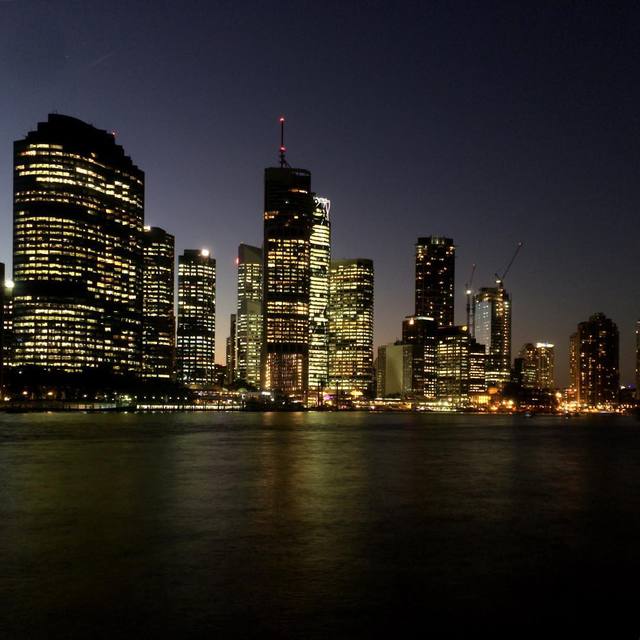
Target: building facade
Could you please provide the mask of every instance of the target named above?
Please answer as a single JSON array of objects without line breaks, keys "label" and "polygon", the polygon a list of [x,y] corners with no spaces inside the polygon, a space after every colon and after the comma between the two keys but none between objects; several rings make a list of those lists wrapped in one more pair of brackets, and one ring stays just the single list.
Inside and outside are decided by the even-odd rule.
[{"label": "building facade", "polygon": [[314,199],[313,222],[310,240],[310,258],[309,351],[308,385],[310,401],[313,397],[317,397],[328,383],[328,316],[329,294],[329,276],[331,256],[331,248],[330,203],[328,199],[315,196]]},{"label": "building facade", "polygon": [[146,379],[161,379],[170,380],[175,378],[176,351],[175,340],[176,327],[174,306],[175,258],[175,237],[159,227],[145,226],[143,237],[143,255],[144,259],[143,280],[143,324],[142,347],[142,376]]},{"label": "building facade", "polygon": [[402,331],[402,342],[413,346],[413,378],[411,386],[413,395],[428,400],[435,400],[437,390],[437,340],[438,330],[436,321],[432,318],[417,316],[408,316],[403,320]]},{"label": "building facade", "polygon": [[378,351],[376,375],[376,396],[380,398],[388,398],[393,397],[403,399],[414,396],[414,368],[416,364],[414,358],[414,345],[399,343],[378,346]]},{"label": "building facade", "polygon": [[235,313],[230,315],[230,333],[226,340],[225,359],[225,384],[230,385],[237,379],[236,360],[237,351],[236,347],[237,343],[237,316]]},{"label": "building facade", "polygon": [[455,247],[451,238],[433,236],[418,238],[415,256],[415,316],[434,318],[439,327],[453,326],[454,322],[455,264]]},{"label": "building facade", "polygon": [[213,386],[215,382],[215,333],[216,285],[216,261],[205,248],[201,250],[185,250],[178,260],[178,318],[177,341],[177,372],[179,381],[195,388],[205,388]]},{"label": "building facade", "polygon": [[262,341],[262,300],[263,292],[262,281],[263,257],[261,248],[242,244],[238,248],[237,269],[237,304],[235,334],[235,378],[242,380],[256,388],[260,386],[260,376]]},{"label": "building facade", "polygon": [[496,288],[483,288],[475,295],[474,332],[475,340],[480,344],[484,345],[486,354],[486,380],[488,385],[500,387],[510,381],[511,373],[511,297],[500,283]]},{"label": "building facade", "polygon": [[311,192],[311,175],[309,171],[285,166],[283,161],[283,166],[265,169],[263,287],[263,323],[262,388],[297,399],[306,400],[308,386],[309,350],[310,254],[310,242],[315,204]]},{"label": "building facade", "polygon": [[587,407],[595,407],[617,403],[619,388],[619,333],[616,324],[602,313],[598,313],[593,315],[586,321],[579,324],[573,341],[577,352],[577,365],[574,370],[577,400],[580,405]]},{"label": "building facade", "polygon": [[485,354],[484,347],[476,342],[470,335],[467,326],[442,327],[438,332],[437,363],[437,400],[453,408],[463,408],[469,406],[472,395],[484,393],[486,389],[485,374]]},{"label": "building facade", "polygon": [[373,262],[368,259],[331,260],[329,285],[329,386],[333,393],[373,395],[373,340],[374,318],[374,273]]},{"label": "building facade", "polygon": [[115,142],[115,136],[69,116],[52,114],[23,139],[14,143],[14,224],[13,253],[15,364],[19,366],[36,366],[51,372],[79,373],[98,368],[117,374],[140,374],[142,366],[142,281],[143,263],[142,238],[144,219],[144,174]]}]

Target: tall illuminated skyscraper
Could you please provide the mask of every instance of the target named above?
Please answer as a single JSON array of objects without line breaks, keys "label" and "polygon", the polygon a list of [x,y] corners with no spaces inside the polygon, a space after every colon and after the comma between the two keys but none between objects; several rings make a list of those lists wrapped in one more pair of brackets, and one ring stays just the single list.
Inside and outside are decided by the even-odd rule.
[{"label": "tall illuminated skyscraper", "polygon": [[178,260],[178,319],[177,342],[177,362],[178,380],[190,386],[202,388],[214,386],[215,378],[215,319],[216,297],[216,261],[205,248],[201,250],[185,250]]},{"label": "tall illuminated skyscraper", "polygon": [[115,136],[69,116],[52,114],[23,139],[14,143],[14,233],[13,254],[15,361],[16,366],[35,365],[49,371],[79,373],[102,366],[114,373],[140,374],[142,357],[142,280],[143,262],[142,241],[144,210],[144,175],[115,141]]},{"label": "tall illuminated skyscraper", "polygon": [[263,290],[262,283],[263,257],[261,248],[242,244],[238,248],[237,269],[237,299],[235,357],[236,377],[256,387],[260,387],[260,375],[262,340],[262,300]]},{"label": "tall illuminated skyscraper", "polygon": [[372,260],[360,259],[332,260],[330,269],[329,314],[329,385],[332,390],[345,393],[373,394],[373,341],[374,319],[374,269]]},{"label": "tall illuminated skyscraper", "polygon": [[310,240],[310,316],[309,361],[308,389],[311,394],[321,392],[322,388],[328,384],[328,316],[329,294],[329,276],[331,256],[331,231],[329,214],[330,208],[330,202],[327,198],[314,197],[313,225]]},{"label": "tall illuminated skyscraper", "polygon": [[487,385],[500,387],[510,381],[511,373],[511,299],[501,282],[497,288],[482,288],[475,296],[474,332],[475,340],[480,344],[484,345],[487,356],[486,365],[486,379]]},{"label": "tall illuminated skyscraper", "polygon": [[262,388],[300,399],[306,399],[308,384],[309,335],[310,265],[310,242],[315,204],[311,192],[311,175],[309,171],[290,167],[284,157],[285,148],[281,143],[280,152],[280,166],[265,169],[263,292],[263,333]]},{"label": "tall illuminated skyscraper", "polygon": [[598,313],[591,316],[588,321],[580,323],[573,340],[577,349],[577,368],[575,372],[577,385],[577,400],[582,406],[594,407],[616,403],[619,390],[619,333],[616,324],[602,313]]},{"label": "tall illuminated skyscraper", "polygon": [[175,375],[175,365],[176,353],[175,338],[174,283],[175,245],[174,236],[159,227],[145,226],[143,237],[144,268],[143,275],[143,349],[142,376],[147,379],[173,379]]},{"label": "tall illuminated skyscraper", "polygon": [[521,383],[524,388],[544,390],[550,390],[554,388],[554,345],[547,343],[526,343],[520,351],[519,360],[519,364]]},{"label": "tall illuminated skyscraper", "polygon": [[471,395],[484,393],[486,389],[485,378],[485,357],[484,348],[471,338],[467,326],[442,327],[438,332],[437,363],[437,399],[455,408],[463,408],[469,406]]},{"label": "tall illuminated skyscraper", "polygon": [[452,239],[434,236],[418,238],[415,257],[415,316],[428,317],[436,320],[438,327],[451,326],[454,322],[455,253],[455,247]]}]

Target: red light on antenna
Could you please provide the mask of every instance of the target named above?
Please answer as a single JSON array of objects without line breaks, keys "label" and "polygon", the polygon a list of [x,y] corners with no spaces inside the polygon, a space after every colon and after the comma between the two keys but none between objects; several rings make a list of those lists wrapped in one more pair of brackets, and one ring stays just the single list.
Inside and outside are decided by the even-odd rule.
[{"label": "red light on antenna", "polygon": [[281,123],[284,123],[285,121],[284,115],[283,117],[282,115],[279,119],[280,124]]},{"label": "red light on antenna", "polygon": [[281,152],[285,152],[286,151],[286,147],[284,146],[280,146],[280,150]]}]

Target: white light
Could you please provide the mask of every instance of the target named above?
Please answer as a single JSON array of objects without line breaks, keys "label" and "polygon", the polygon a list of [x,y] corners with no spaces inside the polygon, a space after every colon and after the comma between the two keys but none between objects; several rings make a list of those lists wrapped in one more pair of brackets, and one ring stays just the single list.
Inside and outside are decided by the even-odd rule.
[{"label": "white light", "polygon": [[5,280],[4,286],[8,289],[13,289],[15,285],[13,280]]},{"label": "white light", "polygon": [[201,256],[204,257],[209,257],[210,253],[211,252],[207,249],[201,249]]}]

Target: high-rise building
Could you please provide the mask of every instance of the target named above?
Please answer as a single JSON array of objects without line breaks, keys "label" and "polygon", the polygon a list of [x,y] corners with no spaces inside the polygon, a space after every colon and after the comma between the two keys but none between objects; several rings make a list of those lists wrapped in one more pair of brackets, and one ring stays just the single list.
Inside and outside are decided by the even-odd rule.
[{"label": "high-rise building", "polygon": [[636,355],[635,370],[636,392],[636,400],[640,401],[640,319],[636,323]]},{"label": "high-rise building", "polygon": [[452,239],[434,236],[418,238],[415,257],[415,316],[434,318],[439,328],[454,325],[455,252],[455,247]]},{"label": "high-rise building", "polygon": [[260,375],[262,340],[262,298],[263,292],[262,281],[263,257],[261,248],[242,244],[238,248],[237,269],[237,302],[235,356],[236,377],[255,387],[260,387]]},{"label": "high-rise building", "polygon": [[330,200],[315,196],[314,200],[313,221],[310,239],[310,270],[309,337],[309,360],[308,387],[311,399],[315,391],[316,397],[328,383],[328,315],[329,293],[329,277],[331,253]]},{"label": "high-rise building", "polygon": [[403,320],[402,331],[402,342],[413,346],[413,373],[412,390],[413,394],[431,400],[436,398],[437,382],[437,325],[435,319],[418,316],[408,316]]},{"label": "high-rise building", "polygon": [[17,366],[34,365],[49,371],[78,373],[100,367],[115,373],[140,374],[142,357],[142,278],[143,264],[142,241],[144,210],[144,174],[116,143],[115,136],[69,116],[52,114],[23,139],[14,143],[14,231],[13,254],[15,362]]},{"label": "high-rise building", "polygon": [[373,379],[374,279],[373,261],[367,259],[331,260],[329,284],[329,385],[332,390],[341,393],[361,393],[367,395],[372,394]]},{"label": "high-rise building", "polygon": [[225,365],[226,369],[225,376],[225,383],[228,385],[233,383],[237,379],[236,366],[236,361],[237,325],[237,314],[230,314],[230,334],[226,340],[226,350]]},{"label": "high-rise building", "polygon": [[147,379],[173,379],[175,375],[175,330],[174,292],[175,262],[174,236],[159,227],[145,226],[143,237],[144,268],[143,273],[143,326],[142,349],[142,376]]},{"label": "high-rise building", "polygon": [[13,327],[13,292],[14,284],[12,280],[8,279],[4,279],[4,281],[0,281],[3,299],[2,310],[3,319],[0,328],[3,334],[2,341],[2,358],[4,369],[4,374],[5,384],[9,368],[13,365],[13,350],[14,346]]},{"label": "high-rise building", "polygon": [[610,404],[616,402],[619,390],[619,333],[616,324],[602,313],[598,313],[591,316],[589,320],[579,324],[576,336],[573,340],[576,346],[578,359],[576,376],[577,388],[577,399],[580,405],[591,407]]},{"label": "high-rise building", "polygon": [[299,399],[306,399],[308,381],[310,273],[310,242],[315,204],[311,192],[311,175],[309,171],[289,167],[284,158],[284,147],[281,147],[281,167],[265,169],[263,291],[263,345],[262,388]]},{"label": "high-rise building", "polygon": [[467,326],[442,327],[438,332],[437,363],[438,370],[437,379],[437,399],[455,408],[463,408],[469,405],[471,395],[484,393],[486,386],[484,378],[485,368],[484,364],[485,354],[483,346],[478,344],[470,335]]},{"label": "high-rise building", "polygon": [[501,282],[497,288],[483,288],[475,295],[474,336],[478,343],[484,345],[487,357],[486,364],[486,381],[489,386],[496,386],[500,387],[510,381],[511,371],[511,299]]},{"label": "high-rise building", "polygon": [[547,390],[553,390],[555,387],[555,349],[553,344],[549,343],[538,342],[535,346],[536,354],[536,384],[538,389]]},{"label": "high-rise building", "polygon": [[205,248],[201,250],[185,250],[178,260],[178,319],[177,342],[177,369],[179,381],[196,388],[211,387],[215,380],[215,318],[216,296],[216,261]]},{"label": "high-rise building", "polygon": [[378,346],[378,351],[376,375],[376,396],[382,398],[395,397],[403,399],[414,395],[413,385],[414,381],[414,345],[399,343]]},{"label": "high-rise building", "polygon": [[554,388],[554,345],[547,343],[527,343],[521,348],[516,367],[520,384],[526,389],[550,390]]},{"label": "high-rise building", "polygon": [[[4,346],[4,318],[5,296],[5,289],[4,285],[5,279],[5,267],[4,263],[0,263],[0,396],[1,396],[4,388],[5,369],[4,354],[5,347]],[[0,398],[0,404],[2,401],[2,396]]]}]

